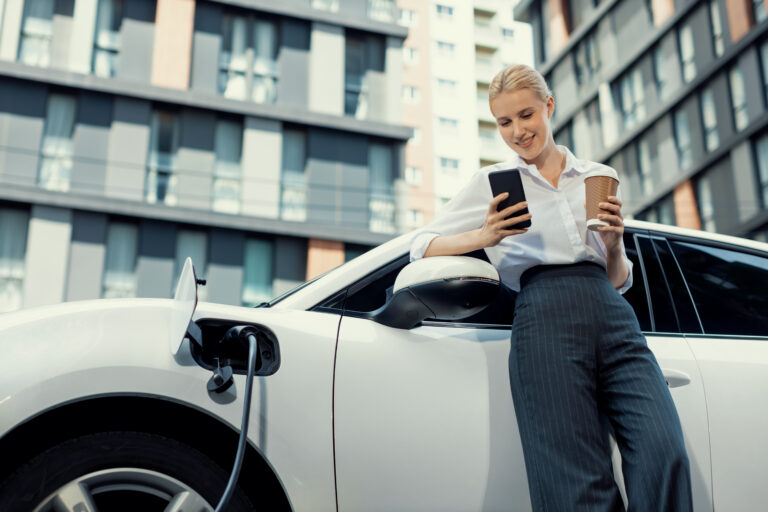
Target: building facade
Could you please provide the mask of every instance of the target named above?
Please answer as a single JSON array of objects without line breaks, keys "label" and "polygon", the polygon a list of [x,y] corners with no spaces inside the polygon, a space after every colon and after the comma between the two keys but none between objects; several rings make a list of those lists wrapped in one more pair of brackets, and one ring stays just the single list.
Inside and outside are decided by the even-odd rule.
[{"label": "building facade", "polygon": [[404,145],[413,131],[401,121],[402,47],[408,29],[398,25],[394,0],[0,0],[0,312],[63,301],[107,297],[169,297],[185,256],[192,256],[199,275],[208,279],[202,298],[228,304],[255,305],[403,231],[408,198],[403,176]]},{"label": "building facade", "polygon": [[575,155],[612,165],[621,176],[625,213],[636,218],[765,240],[768,236],[768,70],[768,1],[754,0],[523,0],[515,7],[515,16],[533,25],[536,64],[553,90],[556,106],[553,128],[557,142],[573,147]]},{"label": "building facade", "polygon": [[534,64],[531,30],[528,24],[514,21],[511,3],[505,0],[398,0],[400,23],[409,28],[409,35],[404,44],[403,99],[403,122],[414,129],[414,136],[407,144],[405,156],[405,175],[410,197],[407,226],[413,228],[430,221],[437,210],[459,190],[479,167],[507,159],[510,151],[500,137],[488,105],[488,90],[491,78],[506,65],[519,63]]}]

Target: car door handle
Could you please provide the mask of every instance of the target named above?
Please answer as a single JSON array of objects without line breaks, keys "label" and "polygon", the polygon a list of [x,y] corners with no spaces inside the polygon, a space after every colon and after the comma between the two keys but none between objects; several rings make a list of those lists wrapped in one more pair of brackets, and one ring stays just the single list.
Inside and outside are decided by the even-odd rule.
[{"label": "car door handle", "polygon": [[662,373],[666,381],[669,388],[673,388],[683,386],[688,384],[692,381],[689,375],[683,372],[677,370],[666,368],[662,368]]}]

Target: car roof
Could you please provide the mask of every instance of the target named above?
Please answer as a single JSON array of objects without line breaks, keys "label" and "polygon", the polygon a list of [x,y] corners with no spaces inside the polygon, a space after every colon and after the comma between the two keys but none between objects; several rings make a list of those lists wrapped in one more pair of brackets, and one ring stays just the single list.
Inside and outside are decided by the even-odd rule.
[{"label": "car roof", "polygon": [[638,230],[646,230],[683,237],[695,238],[699,240],[738,246],[768,253],[768,243],[753,240],[734,236],[687,228],[630,219],[625,220],[626,227]]}]

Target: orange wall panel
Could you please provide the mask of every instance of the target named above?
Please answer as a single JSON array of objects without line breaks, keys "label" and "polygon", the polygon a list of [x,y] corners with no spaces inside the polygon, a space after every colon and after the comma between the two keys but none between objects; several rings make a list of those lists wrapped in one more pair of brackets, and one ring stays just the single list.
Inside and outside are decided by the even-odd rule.
[{"label": "orange wall panel", "polygon": [[751,10],[750,0],[726,0],[726,7],[732,42],[737,42],[749,32],[754,22]]},{"label": "orange wall panel", "polygon": [[194,29],[194,22],[195,0],[158,0],[157,4],[155,28],[155,39],[153,55],[152,76],[152,85],[182,90],[188,90],[190,75],[192,40]]},{"label": "orange wall panel", "polygon": [[674,0],[652,0],[653,21],[655,26],[660,26],[674,14]]},{"label": "orange wall panel", "polygon": [[551,41],[552,55],[556,54],[564,47],[567,42],[569,37],[566,0],[549,0],[550,20],[549,18]]},{"label": "orange wall panel", "polygon": [[701,223],[698,211],[697,203],[693,187],[691,180],[686,180],[675,188],[673,197],[674,202],[677,225],[681,227],[701,230]]},{"label": "orange wall panel", "polygon": [[306,279],[309,280],[345,262],[345,254],[343,242],[320,239],[309,239],[308,245],[307,266],[307,270]]}]

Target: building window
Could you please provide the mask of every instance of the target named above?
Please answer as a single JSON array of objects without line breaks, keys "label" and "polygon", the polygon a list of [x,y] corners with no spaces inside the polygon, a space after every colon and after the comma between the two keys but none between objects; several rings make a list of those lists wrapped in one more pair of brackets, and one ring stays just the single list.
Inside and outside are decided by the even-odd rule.
[{"label": "building window", "polygon": [[576,80],[579,85],[590,84],[594,82],[597,77],[600,70],[601,63],[598,44],[594,33],[591,33],[581,42],[575,52],[573,52],[573,64]]},{"label": "building window", "polygon": [[693,33],[691,26],[688,24],[684,24],[679,30],[678,35],[681,64],[683,75],[683,80],[687,83],[694,79],[697,73],[695,59]]},{"label": "building window", "polygon": [[682,109],[675,112],[674,117],[675,140],[678,157],[678,162],[680,170],[686,170],[692,163],[692,156],[691,139],[687,113]]},{"label": "building window", "polygon": [[714,215],[714,206],[710,180],[707,176],[703,176],[697,181],[696,185],[697,201],[702,229],[712,232],[716,232],[716,225]]},{"label": "building window", "polygon": [[120,31],[123,15],[123,0],[99,0],[92,62],[92,73],[98,76],[107,77],[115,76],[118,57],[120,49]]},{"label": "building window", "polygon": [[151,123],[150,148],[148,155],[146,190],[146,200],[151,203],[160,203],[171,206],[177,203],[176,187],[177,183],[176,166],[176,161],[179,139],[178,119],[175,114],[163,111],[153,111]]},{"label": "building window", "polygon": [[411,86],[406,85],[402,87],[402,98],[403,102],[410,104],[415,104],[419,103],[420,99],[420,92],[418,88]]},{"label": "building window", "polygon": [[647,196],[652,194],[653,190],[652,164],[649,145],[646,139],[642,139],[638,144],[637,149],[637,161],[639,173],[639,178],[643,194]]},{"label": "building window", "polygon": [[[174,278],[172,282],[171,296],[174,295],[175,289],[182,270],[187,257],[192,259],[196,277],[204,279],[207,272],[208,252],[207,234],[205,232],[189,230],[179,230],[177,233],[174,272]],[[199,300],[206,300],[207,296],[207,287],[201,285],[197,290]]]},{"label": "building window", "polygon": [[365,52],[366,46],[365,41],[352,37],[348,35],[346,39],[345,62],[345,115],[352,116],[358,118],[365,118],[367,113],[368,93],[366,74],[367,69]]},{"label": "building window", "polygon": [[48,101],[44,133],[41,146],[41,155],[38,182],[40,186],[49,190],[68,191],[70,187],[71,169],[72,169],[73,143],[72,139],[75,119],[75,98],[67,95],[51,94]]},{"label": "building window", "polygon": [[310,0],[311,7],[319,10],[323,10],[333,12],[338,12],[339,8],[339,0]]},{"label": "building window", "polygon": [[642,75],[640,69],[635,69],[627,75],[622,78],[620,82],[620,87],[622,111],[625,131],[631,130],[641,122],[645,117],[645,113],[643,89]]},{"label": "building window", "polygon": [[722,56],[724,52],[724,43],[722,23],[720,12],[717,0],[710,0],[709,4],[711,28],[713,41],[713,48],[715,56],[718,57]]},{"label": "building window", "polygon": [[768,209],[768,134],[765,134],[756,141],[755,149],[758,171],[758,177],[760,185],[760,191],[763,209]]},{"label": "building window", "polygon": [[768,18],[768,14],[767,10],[763,0],[752,0],[752,5],[755,22],[756,24],[761,22]]},{"label": "building window", "polygon": [[368,0],[368,17],[371,19],[383,22],[390,23],[394,22],[395,8],[394,0]]},{"label": "building window", "polygon": [[708,152],[713,151],[719,147],[719,137],[717,129],[717,124],[715,104],[712,88],[708,88],[704,89],[700,97],[701,103],[701,109],[704,131],[705,144]]},{"label": "building window", "polygon": [[459,166],[459,160],[452,158],[440,157],[439,161],[441,170],[445,173],[451,174],[455,174],[458,170]]},{"label": "building window", "polygon": [[763,95],[764,101],[768,107],[768,42],[764,42],[760,48],[761,70],[762,77]]},{"label": "building window", "polygon": [[271,299],[273,295],[273,280],[274,250],[272,241],[261,239],[247,239],[245,244],[244,265],[244,276],[241,301],[243,306],[251,307],[256,306]]},{"label": "building window", "polygon": [[104,272],[102,287],[102,298],[123,298],[136,296],[136,270],[138,239],[138,229],[136,225],[127,223],[115,222],[110,224],[108,228]]},{"label": "building window", "polygon": [[658,100],[662,102],[668,98],[670,93],[669,82],[667,67],[665,64],[661,46],[657,46],[654,50],[652,55],[653,63],[653,70]]},{"label": "building window", "polygon": [[456,94],[458,85],[456,81],[442,78],[438,78],[437,81],[438,88],[441,95],[452,96]]},{"label": "building window", "polygon": [[734,114],[734,122],[737,132],[742,130],[749,124],[749,117],[746,102],[746,98],[743,74],[739,67],[734,67],[729,72],[729,79],[732,107]]},{"label": "building window", "polygon": [[421,128],[416,127],[412,127],[413,133],[408,142],[409,143],[415,146],[417,146],[421,144],[422,140],[422,133]]},{"label": "building window", "polygon": [[439,18],[449,19],[453,16],[454,12],[454,8],[453,7],[441,4],[436,4],[436,13]]},{"label": "building window", "polygon": [[24,9],[19,47],[18,59],[25,64],[42,67],[48,67],[50,63],[51,44],[53,28],[54,0],[27,0],[24,4]]},{"label": "building window", "polygon": [[219,64],[219,92],[228,98],[253,101],[259,103],[274,103],[277,98],[277,83],[278,79],[277,64],[278,42],[276,22],[239,15],[225,14],[222,18],[222,47]]},{"label": "building window", "polygon": [[418,14],[415,10],[409,9],[399,9],[399,18],[398,23],[403,26],[411,27],[412,28],[416,26],[418,22]]},{"label": "building window", "polygon": [[14,209],[0,208],[0,313],[11,311],[21,308],[23,303],[23,283],[25,275],[25,259],[29,218],[28,212]]},{"label": "building window", "polygon": [[455,51],[455,44],[443,41],[437,41],[436,43],[437,49],[437,53],[442,57],[450,58],[454,57]]},{"label": "building window", "polygon": [[502,28],[502,37],[506,39],[514,39],[515,35],[515,31],[512,29],[506,28]]},{"label": "building window", "polygon": [[241,123],[228,120],[218,120],[216,124],[215,141],[215,153],[216,159],[213,174],[212,207],[213,211],[236,214],[240,211],[241,163],[243,131]]},{"label": "building window", "polygon": [[452,118],[438,117],[438,123],[441,131],[447,133],[456,134],[458,131],[458,120]]},{"label": "building window", "polygon": [[391,147],[383,144],[372,143],[369,148],[369,167],[370,171],[369,192],[369,229],[374,232],[395,233],[394,169],[393,154]]},{"label": "building window", "polygon": [[644,220],[650,222],[654,222],[669,225],[676,225],[676,215],[675,215],[673,198],[670,196],[667,197],[658,202],[655,206],[643,212],[636,217],[640,220]]},{"label": "building window", "polygon": [[411,66],[417,65],[419,61],[419,57],[417,49],[407,46],[403,46],[403,52],[404,54],[403,59],[405,64]]},{"label": "building window", "polygon": [[423,179],[422,170],[420,167],[410,166],[406,166],[405,171],[405,179],[408,184],[412,186],[421,186]]},{"label": "building window", "polygon": [[281,218],[285,220],[302,222],[306,220],[307,214],[307,187],[305,170],[306,164],[306,137],[303,131],[285,129],[283,133],[282,156],[280,211]]},{"label": "building window", "polygon": [[423,211],[419,210],[410,209],[408,212],[407,227],[410,229],[415,229],[423,226],[424,222],[424,216]]}]

